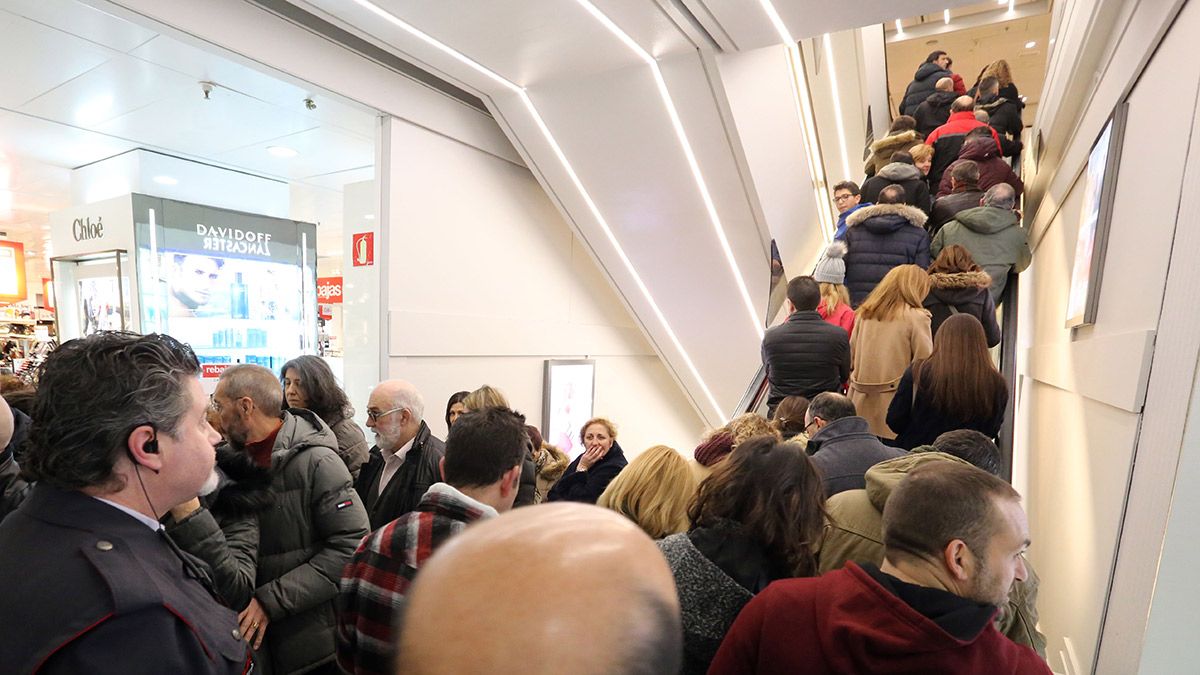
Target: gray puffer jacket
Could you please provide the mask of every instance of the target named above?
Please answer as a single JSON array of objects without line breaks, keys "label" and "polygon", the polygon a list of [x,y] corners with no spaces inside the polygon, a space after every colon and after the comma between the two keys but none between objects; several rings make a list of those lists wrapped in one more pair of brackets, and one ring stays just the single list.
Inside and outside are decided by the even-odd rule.
[{"label": "gray puffer jacket", "polygon": [[258,516],[273,505],[273,496],[270,490],[272,479],[270,469],[257,466],[247,454],[223,444],[217,448],[217,468],[221,478],[217,491],[201,499],[202,507],[178,521],[168,515],[164,521],[167,532],[180,548],[205,562],[210,568],[214,585],[229,607],[237,611],[243,610],[248,604],[256,587],[257,563],[260,534]]},{"label": "gray puffer jacket", "polygon": [[362,430],[353,419],[351,410],[351,416],[344,417],[329,426],[337,439],[336,449],[350,473],[353,479],[357,479],[362,466],[367,460],[369,456],[369,446]]},{"label": "gray puffer jacket", "polygon": [[271,457],[273,508],[260,515],[260,541],[258,559],[257,588],[254,594],[270,618],[263,649],[268,672],[277,675],[305,672],[335,659],[334,604],[342,569],[368,531],[368,517],[353,487],[349,472],[336,451],[338,439],[315,413],[298,409],[284,412]]}]

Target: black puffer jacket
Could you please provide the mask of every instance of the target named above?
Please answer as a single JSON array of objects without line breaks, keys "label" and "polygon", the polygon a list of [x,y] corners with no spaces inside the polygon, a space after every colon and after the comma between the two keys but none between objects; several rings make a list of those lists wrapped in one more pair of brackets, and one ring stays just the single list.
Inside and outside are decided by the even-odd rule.
[{"label": "black puffer jacket", "polygon": [[350,474],[336,450],[336,436],[315,413],[300,409],[285,411],[271,457],[273,508],[260,515],[260,539],[256,595],[271,621],[264,644],[272,675],[304,672],[324,663],[332,663],[335,657],[334,604],[342,569],[368,531],[368,517],[352,485]]},{"label": "black puffer jacket", "polygon": [[913,115],[919,105],[929,97],[936,89],[936,82],[943,77],[951,77],[952,73],[934,63],[923,63],[918,67],[913,80],[908,86],[899,108],[901,115]]},{"label": "black puffer jacket", "polygon": [[965,210],[978,207],[985,194],[976,184],[957,186],[950,194],[935,199],[927,228],[932,238],[944,224],[953,220],[958,213]]},{"label": "black puffer jacket", "polygon": [[931,208],[931,200],[929,188],[924,175],[912,164],[898,162],[888,164],[875,175],[864,182],[861,191],[861,202],[877,203],[880,190],[890,185],[900,185],[906,193],[904,203],[917,208],[928,214]]},{"label": "black puffer jacket", "polygon": [[916,109],[913,115],[917,122],[917,131],[926,137],[934,130],[948,121],[951,105],[958,96],[955,92],[934,91]]},{"label": "black puffer jacket", "polygon": [[1002,335],[996,317],[995,305],[990,293],[991,277],[983,270],[975,272],[943,273],[934,273],[930,275],[931,289],[923,304],[931,314],[931,332],[935,337],[940,325],[951,316],[958,313],[971,315],[978,319],[983,326],[988,346],[993,347],[999,344]]},{"label": "black puffer jacket", "polygon": [[852,303],[856,308],[891,269],[903,264],[915,264],[926,269],[930,263],[930,237],[922,227],[927,219],[923,211],[904,204],[877,204],[859,210],[850,216],[845,240],[847,245],[845,284],[850,292]]},{"label": "black puffer jacket", "polygon": [[571,501],[595,504],[608,485],[628,463],[620,445],[615,441],[603,458],[584,472],[576,471],[582,454],[571,462],[561,478],[549,491],[547,501]]},{"label": "black puffer jacket", "polygon": [[371,530],[375,530],[403,515],[415,509],[420,500],[431,485],[441,480],[440,462],[446,452],[443,441],[432,435],[426,423],[422,420],[412,445],[400,467],[379,494],[374,494],[385,463],[381,452],[376,446],[370,450],[368,462],[363,465],[354,486],[368,512]]},{"label": "black puffer jacket", "polygon": [[794,311],[785,322],[766,331],[762,344],[762,358],[770,385],[768,404],[773,408],[788,395],[799,395],[810,399],[817,394],[829,391],[840,391],[843,383],[848,380],[850,369],[849,336],[845,330],[822,319],[817,311]]},{"label": "black puffer jacket", "polygon": [[165,521],[166,531],[181,548],[208,564],[212,572],[214,585],[229,606],[238,611],[246,607],[256,587],[257,564],[260,535],[258,515],[271,507],[274,501],[270,488],[272,480],[270,470],[256,465],[248,455],[223,444],[217,448],[217,467],[222,479],[218,491],[202,499],[203,507],[177,522],[169,516]]},{"label": "black puffer jacket", "polygon": [[979,101],[975,110],[983,110],[989,113],[988,124],[1000,134],[1001,145],[1004,156],[1011,157],[1017,156],[1023,148],[1020,138],[1023,130],[1022,111],[1026,104],[1018,99],[1009,99],[1002,96],[996,96],[991,99]]}]

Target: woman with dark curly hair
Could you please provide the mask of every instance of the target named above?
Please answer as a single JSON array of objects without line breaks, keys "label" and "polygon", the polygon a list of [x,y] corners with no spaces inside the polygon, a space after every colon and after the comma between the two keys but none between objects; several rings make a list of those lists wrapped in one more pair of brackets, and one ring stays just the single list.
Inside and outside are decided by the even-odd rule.
[{"label": "woman with dark curly hair", "polygon": [[307,409],[317,414],[335,434],[338,444],[337,451],[353,477],[357,479],[361,466],[367,461],[369,448],[362,430],[353,419],[354,410],[344,390],[340,387],[327,363],[318,356],[304,355],[286,362],[280,372],[280,376],[287,407]]},{"label": "woman with dark curly hair", "polygon": [[815,551],[825,523],[824,494],[821,479],[801,446],[770,436],[757,436],[739,445],[700,486],[689,508],[690,531],[669,536],[657,542],[674,574],[681,607],[684,636],[684,674],[705,674],[725,635],[744,605],[774,580],[816,575],[817,566]]}]

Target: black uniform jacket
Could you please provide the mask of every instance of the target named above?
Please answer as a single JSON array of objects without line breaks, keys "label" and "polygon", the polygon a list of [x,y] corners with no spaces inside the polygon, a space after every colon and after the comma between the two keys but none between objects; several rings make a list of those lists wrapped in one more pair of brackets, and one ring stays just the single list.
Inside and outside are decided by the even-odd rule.
[{"label": "black uniform jacket", "polygon": [[45,484],[36,484],[23,505],[0,524],[0,583],[6,591],[0,595],[0,665],[4,673],[111,673],[234,674],[252,671],[245,642],[241,640],[235,612],[221,604],[211,592],[203,567],[171,546],[165,535],[112,506],[80,492],[60,490]]}]

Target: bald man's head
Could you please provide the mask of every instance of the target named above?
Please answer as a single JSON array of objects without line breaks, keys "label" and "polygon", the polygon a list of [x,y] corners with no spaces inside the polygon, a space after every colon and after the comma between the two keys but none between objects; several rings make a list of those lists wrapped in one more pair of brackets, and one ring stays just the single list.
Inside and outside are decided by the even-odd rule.
[{"label": "bald man's head", "polygon": [[951,113],[974,110],[974,99],[969,96],[963,95],[954,100],[951,106]]},{"label": "bald man's head", "polygon": [[954,91],[954,81],[949,77],[943,77],[938,80],[935,85],[936,90],[946,92]]},{"label": "bald man's head", "polygon": [[682,627],[673,576],[658,548],[636,525],[612,511],[588,505],[559,503],[516,510],[476,525],[446,544],[424,565],[409,593],[400,637],[398,672],[421,675],[429,673],[614,674],[677,673],[681,663]]}]

